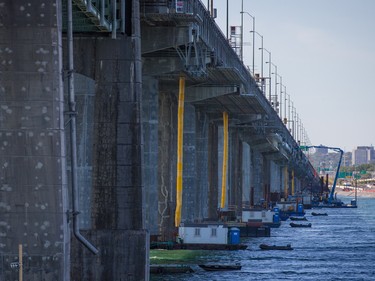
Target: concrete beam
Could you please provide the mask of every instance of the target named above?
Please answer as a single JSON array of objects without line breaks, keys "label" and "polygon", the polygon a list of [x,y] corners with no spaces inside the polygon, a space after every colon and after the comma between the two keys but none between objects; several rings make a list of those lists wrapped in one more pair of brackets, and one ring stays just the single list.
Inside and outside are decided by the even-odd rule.
[{"label": "concrete beam", "polygon": [[232,94],[238,93],[238,87],[232,86],[194,86],[192,87],[187,87],[185,93],[185,98],[186,102],[191,102],[204,101],[204,100],[224,95]]},{"label": "concrete beam", "polygon": [[181,72],[185,69],[184,68],[183,62],[180,57],[143,57],[142,60],[142,67],[143,75],[146,76],[167,76],[165,75],[170,74],[177,75],[175,74]]},{"label": "concrete beam", "polygon": [[179,46],[187,44],[190,40],[189,31],[189,26],[170,27],[172,26],[150,26],[144,25],[141,27],[142,37],[142,55]]}]

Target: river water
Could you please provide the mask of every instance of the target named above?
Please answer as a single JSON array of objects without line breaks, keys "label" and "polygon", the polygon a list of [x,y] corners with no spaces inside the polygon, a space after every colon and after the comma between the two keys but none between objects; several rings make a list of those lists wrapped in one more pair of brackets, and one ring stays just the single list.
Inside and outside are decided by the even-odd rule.
[{"label": "river water", "polygon": [[[187,280],[192,281],[253,280],[375,280],[375,198],[358,198],[358,209],[318,209],[306,210],[306,217],[312,224],[312,228],[293,228],[289,226],[290,221],[283,222],[280,227],[271,229],[271,237],[253,238],[242,239],[241,243],[248,244],[248,249],[239,251],[150,251],[150,264],[180,264],[189,265],[194,269],[194,273],[151,275],[151,281],[180,281]],[[208,272],[196,266],[203,263],[209,263],[230,264],[239,263],[243,266],[240,271]],[[263,251],[258,248],[261,243],[280,245],[291,244],[294,250],[290,251]],[[312,216],[311,211],[324,212],[329,216]]]}]

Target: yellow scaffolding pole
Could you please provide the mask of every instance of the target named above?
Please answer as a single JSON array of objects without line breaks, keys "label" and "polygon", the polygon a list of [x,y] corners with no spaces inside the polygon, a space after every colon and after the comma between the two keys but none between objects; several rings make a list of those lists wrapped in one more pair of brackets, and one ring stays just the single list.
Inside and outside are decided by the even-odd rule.
[{"label": "yellow scaffolding pole", "polygon": [[290,195],[294,196],[295,192],[295,188],[294,173],[294,168],[292,171],[292,180],[291,185],[292,185],[291,189],[292,189],[291,193],[293,193]]},{"label": "yellow scaffolding pole", "polygon": [[223,131],[224,135],[223,144],[223,154],[222,173],[222,180],[221,199],[221,209],[225,208],[226,194],[226,185],[227,171],[228,151],[228,114],[227,112],[223,112]]},{"label": "yellow scaffolding pole", "polygon": [[179,227],[181,220],[182,199],[183,167],[183,130],[184,108],[184,101],[185,81],[185,77],[181,76],[179,80],[179,89],[178,112],[178,124],[177,147],[177,169],[176,192],[176,199],[175,222],[175,227]]}]

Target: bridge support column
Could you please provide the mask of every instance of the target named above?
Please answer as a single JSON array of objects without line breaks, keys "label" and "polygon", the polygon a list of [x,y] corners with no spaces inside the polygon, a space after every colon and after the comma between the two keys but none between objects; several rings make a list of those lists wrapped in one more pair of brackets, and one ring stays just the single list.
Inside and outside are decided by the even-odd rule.
[{"label": "bridge support column", "polygon": [[229,164],[230,162],[229,169],[229,182],[228,186],[229,192],[228,205],[232,206],[236,212],[237,216],[241,214],[242,206],[242,142],[239,133],[237,129],[232,129],[230,135],[230,155],[229,160],[230,158]]},{"label": "bridge support column", "polygon": [[264,171],[264,161],[262,153],[254,149],[252,154],[253,154],[252,162],[253,168],[252,172],[251,173],[251,177],[253,180],[254,192],[252,192],[253,196],[253,200],[254,204],[260,203],[258,202],[262,199],[263,199],[264,194],[263,189],[264,191],[264,185],[263,187],[264,181],[264,175],[263,177]]},{"label": "bridge support column", "polygon": [[159,196],[158,165],[158,147],[159,143],[158,138],[158,128],[159,124],[158,120],[159,116],[159,84],[158,80],[151,77],[147,77],[143,76],[142,87],[142,120],[143,128],[144,150],[144,159],[143,172],[145,192],[145,204],[146,210],[145,223],[146,227],[150,232],[151,238],[158,234],[159,229],[157,224],[158,220],[158,200],[156,200]]},{"label": "bridge support column", "polygon": [[209,145],[208,141],[209,137],[209,117],[203,112],[197,111],[195,116],[196,118],[196,146],[195,150],[196,158],[195,160],[196,164],[196,169],[194,175],[196,174],[196,182],[195,201],[195,217],[199,219],[208,218],[208,208],[207,203],[209,200],[209,193],[208,195],[209,188],[208,184],[209,180],[209,169],[208,162],[209,164],[208,149]]},{"label": "bridge support column", "polygon": [[183,159],[183,192],[182,219],[185,220],[191,221],[199,219],[199,201],[196,200],[198,195],[200,197],[200,188],[197,184],[197,177],[196,140],[197,136],[196,131],[196,127],[197,123],[196,118],[197,117],[195,109],[191,104],[185,102],[184,126],[184,130],[183,134],[184,144],[183,148],[184,152]]},{"label": "bridge support column", "polygon": [[281,190],[282,181],[282,177],[280,165],[276,163],[277,162],[271,160],[270,163],[270,200],[271,202],[275,202],[279,201]]},{"label": "bridge support column", "polygon": [[176,200],[176,170],[177,148],[177,99],[178,83],[176,83],[176,93],[171,93],[161,92],[159,95],[159,136],[158,159],[158,179],[159,185],[158,204],[159,228],[160,240],[165,241],[171,240],[175,237],[171,236],[175,229],[174,223],[174,219]]},{"label": "bridge support column", "polygon": [[[66,158],[62,72],[62,50],[60,10],[61,1],[44,1],[6,0],[0,4],[1,23],[0,30],[1,57],[0,76],[0,203],[0,280],[18,280],[18,270],[11,267],[11,263],[18,263],[18,246],[23,245],[23,279],[30,281],[45,280],[68,281],[70,268],[70,235],[67,217],[68,203],[68,188],[66,170]],[[42,5],[44,13],[38,12]]]},{"label": "bridge support column", "polygon": [[271,161],[265,157],[264,157],[262,153],[264,163],[263,168],[263,194],[262,196],[265,201],[266,202],[267,202],[266,206],[268,206],[269,200],[270,202],[271,176]]},{"label": "bridge support column", "polygon": [[218,218],[218,212],[217,214],[218,206],[219,183],[218,178],[219,161],[218,150],[218,138],[219,134],[218,127],[215,122],[211,121],[209,124],[208,139],[208,172],[209,170],[208,179],[208,218],[212,219],[214,220]]},{"label": "bridge support column", "polygon": [[93,166],[92,230],[85,233],[90,241],[99,248],[100,254],[95,257],[74,240],[72,271],[72,279],[96,281],[103,280],[148,280],[148,264],[149,234],[144,228],[144,216],[145,212],[144,195],[144,189],[142,181],[143,151],[141,115],[141,89],[140,60],[137,56],[137,39],[124,36],[116,40],[105,38],[82,38],[76,41],[76,50],[88,50],[94,49],[94,57],[84,56],[77,62],[77,69],[82,70],[84,66],[93,66],[87,73],[93,73],[96,84],[93,145],[94,149]]},{"label": "bridge support column", "polygon": [[250,206],[250,202],[251,182],[251,172],[252,168],[251,157],[251,151],[250,147],[247,143],[243,142],[242,145],[242,198],[242,203],[243,207],[249,208]]}]

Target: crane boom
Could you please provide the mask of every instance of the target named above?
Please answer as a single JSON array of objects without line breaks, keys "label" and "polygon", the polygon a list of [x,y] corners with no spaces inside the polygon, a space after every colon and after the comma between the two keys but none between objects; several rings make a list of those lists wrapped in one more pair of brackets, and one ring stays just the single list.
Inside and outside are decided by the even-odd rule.
[{"label": "crane boom", "polygon": [[331,147],[325,146],[319,145],[321,146],[305,146],[306,149],[313,148],[324,148],[333,150],[340,153],[340,156],[337,168],[336,173],[332,187],[328,200],[329,205],[330,204],[333,202],[335,189],[341,165],[343,154],[343,150],[339,148],[335,147]]}]

